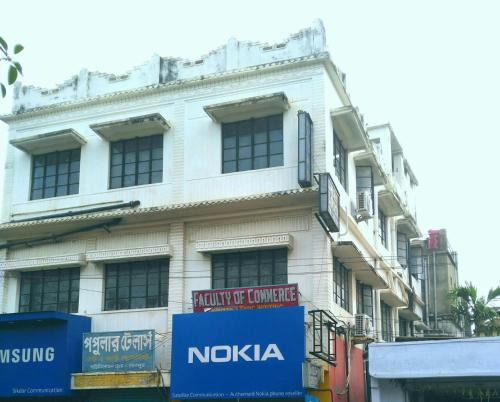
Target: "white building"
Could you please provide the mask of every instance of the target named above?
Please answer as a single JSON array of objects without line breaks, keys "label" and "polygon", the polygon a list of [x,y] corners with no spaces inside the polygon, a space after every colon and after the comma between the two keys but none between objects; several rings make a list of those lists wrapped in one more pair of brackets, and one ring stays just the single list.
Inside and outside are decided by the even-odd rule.
[{"label": "white building", "polygon": [[[326,309],[346,323],[354,324],[354,313],[364,313],[372,317],[377,339],[391,340],[398,335],[409,335],[422,318],[419,278],[407,270],[409,239],[419,236],[414,197],[417,181],[389,124],[366,129],[361,117],[346,92],[344,76],[333,63],[326,48],[324,27],[320,21],[280,43],[271,45],[233,40],[195,61],[157,57],[121,76],[83,71],[53,90],[16,86],[13,114],[1,117],[10,126],[0,236],[3,241],[0,280],[0,313],[57,310],[91,316],[93,332],[155,328],[157,336],[156,362],[168,387],[171,326],[172,314],[192,311],[191,294],[192,290],[283,283],[298,283],[301,304],[307,309]],[[330,214],[319,210],[318,184],[306,173],[329,174],[340,196],[330,187]],[[298,151],[299,135],[307,143],[312,126],[311,157]],[[334,231],[328,235],[321,224]]]}]

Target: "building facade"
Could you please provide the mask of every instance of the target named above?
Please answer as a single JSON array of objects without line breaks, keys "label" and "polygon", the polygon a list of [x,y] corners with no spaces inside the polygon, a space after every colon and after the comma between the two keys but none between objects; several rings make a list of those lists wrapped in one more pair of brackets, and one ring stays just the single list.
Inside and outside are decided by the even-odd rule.
[{"label": "building facade", "polygon": [[445,228],[440,230],[429,230],[427,239],[414,239],[410,246],[410,261],[412,265],[411,269],[422,274],[425,279],[422,283],[422,291],[425,302],[424,320],[428,328],[430,336],[437,336],[464,337],[464,328],[454,323],[451,315],[450,292],[459,286],[457,253],[450,245]]},{"label": "building facade", "polygon": [[[175,315],[193,313],[193,291],[298,284],[298,304],[304,308],[306,358],[322,367],[317,391],[311,390],[312,397],[330,401],[326,388],[340,401],[365,401],[367,392],[363,350],[366,340],[392,341],[398,336],[417,336],[423,329],[422,277],[410,270],[410,239],[421,236],[417,223],[415,193],[418,182],[390,125],[366,128],[346,91],[344,75],[332,61],[326,47],[324,27],[319,21],[277,45],[232,41],[196,61],[157,57],[121,76],[83,71],[78,75],[51,90],[16,86],[13,114],[1,117],[10,127],[1,218],[0,312],[6,315],[56,311],[90,317],[92,334],[150,330],[154,332],[154,365],[143,371],[71,372],[71,391],[90,400],[123,400],[125,394],[140,400],[163,400],[170,390],[173,323]],[[335,322],[335,353],[321,350],[315,355],[308,353],[316,348],[313,311],[328,312]]]}]

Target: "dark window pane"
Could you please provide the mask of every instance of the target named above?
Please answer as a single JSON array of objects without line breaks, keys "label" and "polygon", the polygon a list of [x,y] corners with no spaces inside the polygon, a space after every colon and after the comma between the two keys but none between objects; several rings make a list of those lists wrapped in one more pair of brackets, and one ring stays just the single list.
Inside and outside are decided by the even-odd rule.
[{"label": "dark window pane", "polygon": [[270,157],[270,161],[269,165],[270,167],[281,166],[283,165],[283,155],[277,154],[279,155],[271,155]]},{"label": "dark window pane", "polygon": [[[73,150],[71,151],[55,152],[43,155],[33,157],[32,185],[31,186],[31,199],[47,198],[57,196],[63,196],[69,194],[73,194],[78,192],[79,175],[79,168],[80,154],[79,150]],[[70,169],[70,160],[74,173],[68,177],[68,172]],[[74,188],[70,188],[70,184],[76,184]]]},{"label": "dark window pane", "polygon": [[[127,187],[146,184],[157,183],[162,181],[163,162],[163,135],[155,135],[149,137],[139,138],[113,142],[111,146],[110,188],[114,188]],[[119,151],[123,148],[124,156],[122,160],[120,153],[113,154],[114,150]]]},{"label": "dark window pane", "polygon": [[223,173],[229,173],[234,172],[237,170],[236,167],[236,161],[232,161],[230,162],[224,162],[223,167]]},{"label": "dark window pane", "polygon": [[212,256],[212,285],[213,289],[224,288],[254,286],[287,283],[287,249],[279,249],[277,250],[263,250],[247,252],[217,254]]},{"label": "dark window pane", "polygon": [[105,267],[105,282],[106,296],[105,309],[129,309],[166,306],[168,299],[168,260],[149,260],[151,261],[128,262],[117,264],[110,264]]},{"label": "dark window pane", "polygon": [[78,306],[79,284],[77,279],[76,286],[70,288],[68,279],[69,275],[79,276],[79,268],[69,268],[65,269],[60,269],[29,272],[21,272],[21,293],[19,305],[20,311],[24,312],[47,311],[53,310],[66,312],[70,311],[74,312],[78,312]]},{"label": "dark window pane", "polygon": [[151,183],[158,183],[162,181],[162,171],[158,171],[160,172],[152,172],[151,175]]},{"label": "dark window pane", "polygon": [[[283,164],[283,126],[282,121],[283,117],[281,114],[257,119],[251,119],[229,124],[224,124],[222,128],[223,142],[222,146],[223,150],[223,173],[265,168],[272,166],[279,166]],[[268,154],[274,154],[270,161]]]}]

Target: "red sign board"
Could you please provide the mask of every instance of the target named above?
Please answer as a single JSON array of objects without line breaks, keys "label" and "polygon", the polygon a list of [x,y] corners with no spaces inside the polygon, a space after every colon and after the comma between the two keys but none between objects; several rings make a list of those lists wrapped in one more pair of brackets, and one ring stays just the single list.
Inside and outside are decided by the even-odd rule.
[{"label": "red sign board", "polygon": [[256,309],[294,306],[298,306],[298,288],[297,284],[289,284],[285,285],[278,285],[254,287],[192,291],[193,307],[193,311],[197,313],[202,312],[209,312],[233,310]]}]

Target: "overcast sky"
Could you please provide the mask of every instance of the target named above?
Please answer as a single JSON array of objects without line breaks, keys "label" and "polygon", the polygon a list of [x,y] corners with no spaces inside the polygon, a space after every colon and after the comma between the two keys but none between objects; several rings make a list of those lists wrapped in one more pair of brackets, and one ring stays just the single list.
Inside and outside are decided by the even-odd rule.
[{"label": "overcast sky", "polygon": [[[114,73],[123,72],[147,60],[154,54],[194,59],[226,43],[231,36],[241,40],[276,42],[307,26],[317,17],[323,20],[333,61],[347,74],[347,87],[353,101],[363,113],[368,124],[391,123],[419,180],[418,221],[424,232],[431,228],[446,228],[453,248],[458,251],[461,282],[472,281],[484,295],[490,287],[500,285],[500,266],[494,255],[498,242],[495,234],[500,222],[499,168],[494,162],[500,149],[497,119],[500,95],[500,2],[492,0],[455,1],[343,1],[217,0],[147,1],[20,1],[2,4],[0,35],[11,44],[22,43],[25,47],[20,60],[25,72],[23,83],[49,88],[78,73],[81,68]],[[0,100],[0,114],[10,111],[10,100]],[[6,72],[2,70],[2,82],[6,81]]]}]

